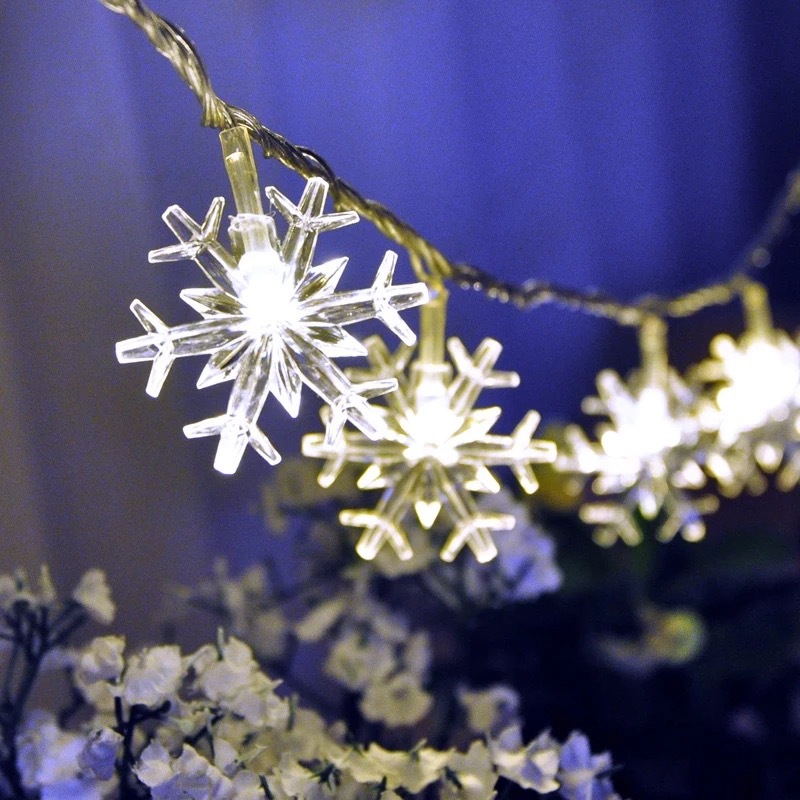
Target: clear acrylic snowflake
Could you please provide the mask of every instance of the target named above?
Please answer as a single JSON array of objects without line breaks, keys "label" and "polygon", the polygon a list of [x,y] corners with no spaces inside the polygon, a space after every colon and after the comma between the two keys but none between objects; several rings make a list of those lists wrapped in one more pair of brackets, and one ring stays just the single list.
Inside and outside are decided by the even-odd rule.
[{"label": "clear acrylic snowflake", "polygon": [[587,414],[607,416],[609,420],[596,426],[597,442],[591,442],[577,425],[566,429],[567,446],[556,465],[561,471],[595,476],[591,486],[593,493],[609,499],[584,503],[579,512],[582,520],[596,526],[595,539],[602,544],[611,544],[618,538],[629,544],[637,544],[642,538],[640,519],[653,520],[660,540],[669,542],[679,531],[686,540],[698,540],[706,534],[702,515],[716,510],[717,502],[713,496],[691,497],[686,490],[701,489],[706,481],[696,450],[700,437],[697,397],[675,371],[666,367],[666,359],[658,358],[655,370],[646,352],[643,368],[632,373],[627,383],[614,371],[604,370],[597,377],[598,396],[584,399],[583,408]]},{"label": "clear acrylic snowflake", "polygon": [[781,490],[791,490],[800,481],[800,346],[786,332],[773,327],[766,291],[762,285],[750,282],[742,291],[748,326],[738,341],[725,334],[715,336],[710,345],[711,357],[693,368],[693,378],[711,387],[715,407],[705,416],[705,429],[715,435],[705,458],[705,468],[718,481],[722,494],[735,497],[746,487],[753,495],[764,491],[768,485],[763,473],[778,473],[776,483]]},{"label": "clear acrylic snowflake", "polygon": [[334,362],[334,357],[366,355],[364,346],[343,329],[353,323],[377,317],[404,342],[412,344],[417,338],[397,312],[426,302],[429,294],[424,284],[391,285],[397,255],[387,251],[371,288],[336,293],[347,257],[313,265],[318,234],[359,221],[356,212],[323,214],[328,185],[319,177],[309,180],[297,206],[273,187],[266,187],[267,197],[288,223],[287,233],[280,240],[273,217],[263,214],[256,170],[246,130],[237,127],[221,134],[223,150],[238,212],[230,221],[230,251],[217,240],[225,199],[215,198],[202,225],[177,206],[170,207],[162,217],[181,243],[150,252],[151,263],[193,259],[213,286],[182,290],[181,296],[203,319],[170,328],[137,299],[130,306],[147,333],[116,344],[119,362],[153,361],[146,393],[157,397],[175,358],[205,354],[210,357],[199,378],[198,388],[233,380],[226,413],[184,427],[187,437],[220,436],[214,467],[222,473],[234,473],[248,444],[272,465],[280,460],[278,452],[256,424],[269,394],[273,394],[291,416],[297,417],[303,383],[308,386],[331,407],[325,439],[331,447],[347,419],[372,440],[381,437],[387,428],[381,413],[366,401],[397,388],[391,376],[354,384]]},{"label": "clear acrylic snowflake", "polygon": [[453,526],[440,554],[449,562],[467,545],[480,563],[489,561],[498,553],[490,531],[509,530],[516,524],[513,515],[479,509],[471,492],[498,492],[501,487],[489,467],[509,465],[525,492],[532,493],[538,485],[530,464],[554,461],[557,452],[553,443],[531,439],[540,419],[538,412],[530,411],[510,436],[488,433],[501,414],[501,408],[473,408],[483,388],[518,386],[518,374],[492,370],[503,348],[495,340],[485,339],[471,357],[459,339],[450,339],[446,345],[457,370],[454,378],[450,364],[419,359],[409,365],[414,348],[406,346],[391,354],[378,336],[366,341],[371,368],[367,374],[373,380],[397,379],[399,387],[379,410],[388,430],[382,440],[373,442],[361,433],[347,430],[333,445],[320,434],[305,435],[302,446],[304,455],[328,459],[318,478],[320,485],[329,486],[348,463],[367,464],[357,483],[362,490],[384,490],[376,508],[341,511],[340,520],[343,524],[366,529],[355,548],[361,557],[371,561],[387,542],[403,561],[414,555],[402,523],[412,507],[423,529],[431,529],[444,508]]}]

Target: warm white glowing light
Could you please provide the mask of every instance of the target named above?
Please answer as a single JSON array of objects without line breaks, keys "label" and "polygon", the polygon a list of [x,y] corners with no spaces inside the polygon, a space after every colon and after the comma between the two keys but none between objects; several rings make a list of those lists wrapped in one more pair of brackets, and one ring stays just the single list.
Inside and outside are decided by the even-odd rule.
[{"label": "warm white glowing light", "polygon": [[248,331],[253,335],[267,334],[283,326],[295,322],[299,315],[298,303],[295,298],[295,285],[285,266],[281,261],[278,253],[272,250],[245,253],[238,262],[238,267],[235,281],[242,312],[249,320]]},{"label": "warm white glowing light", "polygon": [[793,488],[800,479],[800,347],[785,332],[773,327],[766,290],[758,283],[747,283],[741,293],[747,324],[746,330],[738,341],[723,333],[711,341],[711,357],[694,369],[697,380],[708,384],[715,400],[714,412],[703,419],[704,429],[716,439],[707,447],[706,468],[719,484],[721,492],[727,496],[736,496],[745,488],[752,494],[762,493],[769,485],[763,473],[777,472],[776,486],[784,491]]},{"label": "warm white glowing light", "polygon": [[726,444],[733,444],[742,433],[751,431],[771,421],[784,421],[800,398],[800,350],[784,333],[777,331],[770,339],[759,337],[744,337],[738,346],[729,336],[720,335],[711,342],[711,353],[719,359],[726,382],[717,392],[716,401],[720,411],[720,438]]},{"label": "warm white glowing light", "polygon": [[677,446],[681,441],[683,434],[681,423],[670,415],[668,397],[665,391],[659,387],[645,386],[626,406],[627,414],[618,414],[615,420],[616,426],[603,431],[600,438],[603,449],[609,457],[623,460],[630,460],[635,466],[646,459],[658,459],[663,452]]},{"label": "warm white glowing light", "polygon": [[679,533],[687,540],[697,540],[705,534],[705,527],[700,515],[716,508],[713,498],[689,498],[684,490],[701,488],[707,480],[697,460],[696,448],[700,433],[700,409],[694,395],[676,373],[667,366],[665,328],[659,320],[654,320],[641,331],[642,367],[625,382],[614,371],[604,370],[597,377],[598,396],[585,399],[584,407],[587,412],[608,417],[596,427],[598,442],[590,442],[578,426],[570,426],[566,433],[568,448],[556,464],[562,471],[594,475],[590,488],[602,498],[584,504],[580,510],[581,520],[596,527],[595,540],[607,546],[620,539],[629,544],[640,543],[642,535],[637,517],[657,521],[656,536],[667,541]]},{"label": "warm white glowing light", "polygon": [[387,405],[380,408],[388,430],[383,441],[373,442],[359,432],[345,431],[337,444],[329,445],[319,433],[303,437],[303,454],[328,459],[318,479],[323,486],[332,483],[347,463],[367,464],[358,482],[360,489],[383,489],[383,495],[374,509],[344,510],[339,517],[343,524],[365,528],[356,551],[369,561],[388,543],[402,560],[413,555],[402,523],[412,509],[423,529],[430,529],[445,512],[453,526],[440,554],[443,560],[450,561],[467,545],[480,563],[491,560],[498,553],[490,532],[511,529],[516,522],[511,515],[479,510],[470,492],[496,492],[501,487],[489,467],[509,465],[525,490],[532,493],[538,485],[530,464],[555,460],[554,444],[531,439],[540,417],[531,411],[509,437],[488,433],[501,414],[500,408],[473,408],[482,389],[488,386],[514,386],[519,376],[492,370],[502,348],[496,341],[485,340],[471,357],[457,338],[447,343],[457,374],[444,361],[419,359],[409,366],[412,350],[406,347],[391,355],[381,340],[374,338],[367,341],[371,370],[366,374],[373,379],[392,377],[398,381],[400,389],[387,397]]}]

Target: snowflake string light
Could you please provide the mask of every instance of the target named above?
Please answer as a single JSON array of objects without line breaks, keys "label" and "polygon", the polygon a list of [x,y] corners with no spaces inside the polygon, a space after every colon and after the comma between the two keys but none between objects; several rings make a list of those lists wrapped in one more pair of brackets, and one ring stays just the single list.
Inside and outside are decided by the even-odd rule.
[{"label": "snowflake string light", "polygon": [[320,434],[305,435],[302,446],[304,455],[328,459],[318,479],[322,486],[331,485],[347,463],[368,464],[357,483],[362,490],[383,489],[383,493],[375,509],[344,510],[339,516],[342,524],[366,529],[355,548],[361,557],[371,561],[387,542],[403,561],[414,555],[402,523],[412,507],[422,527],[429,531],[445,509],[453,525],[440,555],[444,561],[452,561],[466,544],[481,563],[491,560],[498,553],[490,532],[511,529],[515,523],[513,515],[479,510],[471,492],[497,492],[501,487],[489,467],[509,465],[525,492],[532,493],[538,486],[531,464],[554,461],[556,454],[554,443],[531,439],[541,417],[531,410],[509,437],[488,433],[501,414],[500,407],[474,409],[482,389],[515,386],[520,382],[517,373],[492,370],[503,348],[491,338],[483,341],[471,357],[459,339],[450,339],[446,345],[457,372],[453,378],[452,367],[443,359],[444,299],[442,295],[423,309],[421,352],[417,360],[411,362],[413,348],[406,346],[391,354],[379,338],[368,339],[369,377],[374,380],[397,379],[399,388],[379,410],[388,429],[383,440],[372,442],[360,432],[346,431],[334,445]]},{"label": "snowflake string light", "polygon": [[424,303],[429,298],[425,284],[391,285],[397,254],[387,251],[371,289],[335,292],[348,258],[339,258],[314,267],[313,260],[318,235],[359,221],[356,212],[323,213],[328,186],[321,178],[310,179],[297,206],[272,187],[266,187],[267,196],[288,223],[286,235],[280,241],[273,218],[264,214],[247,130],[235,127],[220,134],[237,210],[229,229],[231,252],[217,240],[225,200],[216,197],[202,225],[177,206],[169,207],[163,218],[181,243],[150,252],[150,262],[193,259],[214,286],[181,291],[181,298],[201,315],[201,320],[170,328],[137,299],[131,307],[147,334],[117,343],[119,362],[153,361],[146,393],[157,396],[176,357],[207,355],[211,356],[197,383],[199,388],[226,381],[234,381],[226,413],[184,427],[187,437],[220,436],[214,467],[222,473],[234,473],[248,444],[273,465],[281,456],[256,424],[270,392],[293,418],[298,415],[302,385],[307,385],[331,407],[325,440],[331,447],[347,419],[372,440],[381,437],[387,429],[382,415],[366,401],[397,388],[391,376],[354,384],[334,362],[334,357],[366,355],[366,348],[343,327],[371,318],[379,319],[406,344],[413,344],[417,338],[397,312]]},{"label": "snowflake string light", "polygon": [[700,435],[697,399],[685,383],[667,364],[664,322],[654,318],[646,321],[641,329],[642,367],[626,382],[615,372],[605,369],[597,378],[598,396],[584,399],[583,407],[586,413],[608,416],[608,421],[597,425],[598,442],[590,442],[580,428],[571,425],[566,432],[568,447],[556,466],[563,471],[595,476],[591,488],[596,495],[617,495],[613,500],[584,503],[580,510],[581,520],[596,526],[595,539],[602,544],[612,544],[618,537],[629,544],[637,544],[643,535],[636,515],[648,520],[657,520],[657,537],[666,542],[679,533],[689,541],[704,537],[706,527],[700,515],[717,509],[715,497],[690,498],[685,490],[701,488],[705,483],[705,476],[697,460],[696,448]]},{"label": "snowflake string light", "polygon": [[759,284],[749,283],[741,290],[746,319],[746,330],[738,341],[723,333],[715,337],[710,346],[712,357],[695,367],[694,376],[699,380],[714,385],[715,413],[707,415],[706,428],[717,435],[706,457],[706,468],[718,482],[723,493],[729,496],[738,495],[745,486],[754,494],[766,489],[766,482],[761,471],[774,472],[783,464],[777,479],[778,487],[785,490],[793,488],[800,478],[800,348],[785,332],[774,328],[765,288]]}]

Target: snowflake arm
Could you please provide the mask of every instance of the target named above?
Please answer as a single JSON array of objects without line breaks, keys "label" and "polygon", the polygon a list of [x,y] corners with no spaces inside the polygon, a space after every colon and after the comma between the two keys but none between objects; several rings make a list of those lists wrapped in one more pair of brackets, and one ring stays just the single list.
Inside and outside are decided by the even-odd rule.
[{"label": "snowflake arm", "polygon": [[294,283],[300,284],[312,262],[318,234],[324,232],[332,231],[360,221],[356,211],[349,211],[330,214],[323,214],[328,186],[324,180],[317,178],[310,180],[299,204],[295,205],[275,187],[266,187],[266,196],[290,225],[281,247],[281,253],[284,263],[294,266]]},{"label": "snowflake arm", "polygon": [[481,391],[486,388],[516,388],[519,384],[519,375],[514,372],[500,372],[491,370],[502,351],[502,347],[497,341],[490,339],[483,340],[471,358],[466,348],[460,340],[452,338],[448,342],[448,350],[457,370],[457,375],[448,388],[452,408],[455,413],[462,414],[467,413],[474,405]]},{"label": "snowflake arm", "polygon": [[469,443],[464,445],[463,450],[466,462],[485,467],[506,465],[510,467],[520,485],[526,493],[532,494],[538,489],[538,481],[531,465],[535,463],[552,463],[556,457],[556,447],[553,442],[533,439],[533,435],[539,424],[541,417],[538,411],[530,410],[515,429],[510,436],[485,435],[480,443]]},{"label": "snowflake arm", "polygon": [[456,523],[441,551],[442,560],[452,562],[465,545],[469,546],[478,562],[485,563],[492,560],[498,552],[490,532],[511,530],[517,522],[512,515],[495,512],[480,512],[471,495],[459,491],[457,487],[447,475],[440,475],[439,481],[448,504],[452,517]]},{"label": "snowflake arm", "polygon": [[229,400],[226,414],[186,426],[183,431],[188,438],[197,438],[219,434],[220,439],[214,463],[215,469],[225,474],[234,474],[248,444],[252,444],[259,454],[270,463],[276,463],[281,459],[268,438],[257,428],[256,421],[268,397],[270,388],[270,374],[274,359],[270,358],[270,341],[249,348],[242,357],[242,365],[237,375]]},{"label": "snowflake arm", "polygon": [[178,357],[213,353],[223,346],[241,342],[246,335],[244,322],[235,318],[215,319],[181,325],[170,328],[138,299],[131,304],[131,310],[148,333],[144,335],[118,343],[116,351],[119,362],[153,361],[146,392],[153,397],[158,396],[174,361]]},{"label": "snowflake arm", "polygon": [[198,225],[183,209],[176,205],[169,207],[163,215],[162,219],[179,240],[179,244],[153,250],[149,254],[149,262],[154,263],[163,263],[189,259],[194,260],[210,281],[223,292],[236,294],[229,276],[236,270],[236,260],[218,240],[219,229],[225,202],[223,197],[218,197],[213,200],[203,223]]},{"label": "snowflake arm", "polygon": [[409,560],[414,554],[401,525],[409,504],[412,500],[415,487],[419,479],[419,471],[411,470],[406,473],[389,489],[384,493],[374,510],[345,510],[340,513],[340,522],[345,525],[366,529],[356,546],[356,552],[366,560],[373,560],[384,544],[389,543],[400,560]]},{"label": "snowflake arm", "polygon": [[330,302],[324,297],[316,297],[301,305],[309,321],[330,325],[347,325],[373,318],[380,320],[405,344],[412,345],[416,340],[415,334],[399,315],[398,311],[419,305],[425,302],[428,296],[427,288],[422,284],[407,286],[395,286],[391,284],[397,257],[392,251],[387,251],[376,275],[375,281],[370,289],[342,293],[337,296],[335,304]]}]

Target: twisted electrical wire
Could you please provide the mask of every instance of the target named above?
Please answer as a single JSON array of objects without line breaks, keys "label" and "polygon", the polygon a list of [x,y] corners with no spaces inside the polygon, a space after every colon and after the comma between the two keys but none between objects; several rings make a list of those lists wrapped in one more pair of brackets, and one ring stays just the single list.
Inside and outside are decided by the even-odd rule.
[{"label": "twisted electrical wire", "polygon": [[729,278],[671,299],[649,296],[633,303],[624,303],[600,292],[575,290],[532,279],[520,285],[500,279],[473,265],[449,260],[441,251],[383,204],[365,197],[335,173],[325,160],[311,149],[293,144],[280,134],[269,129],[248,111],[227,103],[215,93],[209,76],[195,47],[183,30],[151,10],[139,0],[99,0],[109,9],[126,16],[142,30],[158,52],[165,56],[202,105],[202,125],[220,129],[243,125],[268,159],[272,158],[306,178],[321,177],[330,185],[330,194],[337,209],[358,211],[359,215],[373,223],[382,235],[407,250],[418,278],[435,288],[448,279],[462,288],[478,291],[491,298],[527,309],[550,303],[612,320],[621,325],[639,326],[649,316],[688,317],[709,306],[726,304],[738,295],[752,272],[767,265],[776,246],[788,233],[792,219],[800,209],[800,167],[790,173],[782,190],[775,199],[755,237],[735,261]]}]

